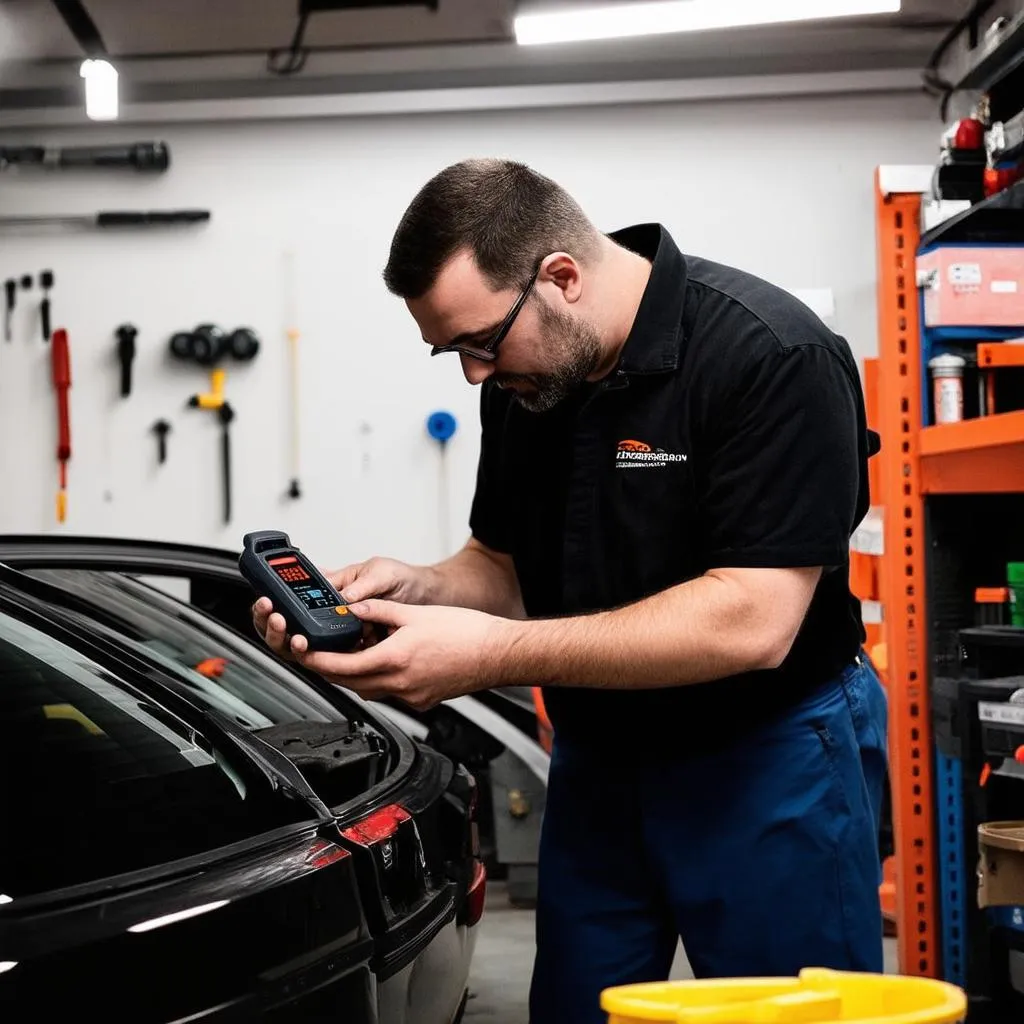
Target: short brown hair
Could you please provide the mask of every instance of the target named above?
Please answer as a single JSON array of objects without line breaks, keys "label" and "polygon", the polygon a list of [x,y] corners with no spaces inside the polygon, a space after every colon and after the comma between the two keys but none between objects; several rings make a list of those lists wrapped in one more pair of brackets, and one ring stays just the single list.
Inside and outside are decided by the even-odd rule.
[{"label": "short brown hair", "polygon": [[494,288],[524,287],[541,258],[554,251],[565,251],[585,264],[598,253],[600,235],[573,198],[558,184],[521,163],[495,159],[471,159],[446,167],[425,184],[404,213],[393,239],[383,277],[390,292],[407,299],[420,297],[433,286],[442,267],[458,252],[468,249],[474,254],[477,264]]}]

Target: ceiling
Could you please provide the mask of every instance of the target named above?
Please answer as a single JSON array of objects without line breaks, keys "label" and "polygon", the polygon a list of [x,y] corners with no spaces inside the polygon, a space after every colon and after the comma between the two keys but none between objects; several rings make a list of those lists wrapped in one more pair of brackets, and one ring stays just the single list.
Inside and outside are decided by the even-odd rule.
[{"label": "ceiling", "polygon": [[[436,12],[421,5],[316,13],[309,18],[304,40],[308,53],[300,72],[284,75],[268,70],[268,51],[287,50],[298,23],[298,0],[83,0],[121,76],[122,103],[160,103],[181,100],[314,95],[471,86],[531,85],[920,68],[948,27],[967,9],[970,0],[904,0],[898,15],[551,47],[517,47],[512,26],[515,10],[594,5],[595,0],[439,0]],[[83,52],[50,0],[0,0],[0,111],[81,106],[81,86],[77,71]]]}]

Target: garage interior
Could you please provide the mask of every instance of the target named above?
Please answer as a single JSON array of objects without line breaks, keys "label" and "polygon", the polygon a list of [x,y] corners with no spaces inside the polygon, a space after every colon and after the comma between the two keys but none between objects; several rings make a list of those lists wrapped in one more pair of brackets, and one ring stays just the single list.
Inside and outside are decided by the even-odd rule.
[{"label": "garage interior", "polygon": [[[54,822],[11,781],[2,871],[26,872],[24,896],[0,876],[0,1016],[12,1022],[65,1011],[67,994],[104,963],[93,997],[117,1020],[248,1019],[500,1024],[530,1020],[540,836],[556,739],[541,686],[511,685],[416,708],[395,699],[332,705],[331,685],[307,674],[293,705],[267,698],[262,674],[287,689],[252,622],[253,588],[235,571],[246,535],[274,529],[325,573],[381,555],[417,567],[443,562],[466,544],[481,455],[480,394],[447,359],[425,359],[419,328],[381,279],[396,228],[418,189],[442,168],[473,157],[521,161],[565,187],[602,231],[661,223],[684,252],[756,275],[797,299],[850,347],[879,449],[867,462],[871,506],[849,538],[849,584],[888,703],[888,770],[878,842],[886,978],[945,983],[964,1003],[916,1021],[1003,1024],[1024,1020],[1024,70],[1024,0],[839,0],[827,3],[567,0],[0,0],[0,554],[0,640],[19,655],[0,662],[0,717],[16,743],[1,762],[21,779],[27,760],[55,787],[86,739],[144,726],[206,778],[237,756],[255,775],[224,783],[224,799],[267,783],[294,801],[272,827],[303,832],[301,862],[360,892],[351,948],[331,963],[283,943],[260,969],[204,973],[230,934],[315,912],[270,900],[216,926],[236,904],[217,851],[255,840],[240,804],[219,839],[138,861],[95,850],[57,884],[14,849]],[[121,893],[124,912],[147,870],[169,886],[203,882],[205,895],[179,947],[196,953],[174,985],[118,942],[153,924],[153,949],[177,964],[175,913],[150,906],[141,924],[87,910]],[[118,678],[151,709],[129,715],[113,696],[109,728],[70,693],[94,670],[90,701]],[[645,721],[628,720],[606,738],[608,757],[626,763],[649,743]],[[422,805],[366,796],[416,759]],[[118,777],[125,806],[145,837],[161,831],[149,795]],[[818,1016],[694,1015],[679,1021],[866,1020],[837,1001]],[[198,707],[213,738],[206,753],[176,730]],[[64,695],[37,698],[49,735],[18,701],[26,680]],[[332,784],[341,726],[355,775]],[[163,709],[148,687],[187,668]],[[88,832],[90,792],[81,776],[74,819]],[[451,907],[424,881],[444,863]],[[73,912],[89,924],[46,926],[41,915]],[[670,978],[694,979],[681,945]],[[475,847],[451,852],[463,824]],[[344,839],[320,846],[329,819]],[[309,883],[310,907],[333,899]],[[328,979],[351,971],[351,992]],[[115,960],[139,975],[118,981]]]}]

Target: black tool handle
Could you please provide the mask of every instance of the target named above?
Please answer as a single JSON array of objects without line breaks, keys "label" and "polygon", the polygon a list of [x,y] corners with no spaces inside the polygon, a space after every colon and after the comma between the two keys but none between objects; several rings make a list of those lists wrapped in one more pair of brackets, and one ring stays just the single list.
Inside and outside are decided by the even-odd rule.
[{"label": "black tool handle", "polygon": [[11,313],[15,307],[17,282],[13,279],[8,279],[4,282],[5,300],[5,337],[8,342],[11,341]]},{"label": "black tool handle", "polygon": [[167,453],[167,445],[166,438],[171,429],[170,423],[164,419],[160,419],[154,423],[151,429],[157,435],[158,445],[158,461],[161,465],[166,461]]},{"label": "black tool handle", "polygon": [[131,394],[132,372],[132,364],[136,353],[135,338],[138,330],[131,324],[123,324],[117,328],[116,335],[118,339],[118,354],[121,370],[121,397],[127,397]]},{"label": "black tool handle", "polygon": [[230,438],[230,424],[234,417],[234,411],[228,403],[224,402],[217,411],[222,427],[222,464],[224,511],[224,524],[230,523],[232,510],[231,504],[231,461]]},{"label": "black tool handle", "polygon": [[44,342],[49,342],[51,335],[50,300],[46,296],[41,303],[41,317],[43,338]]},{"label": "black tool handle", "polygon": [[210,211],[194,209],[188,210],[139,211],[106,211],[96,214],[96,226],[101,227],[117,227],[183,224],[206,222],[210,219]]}]

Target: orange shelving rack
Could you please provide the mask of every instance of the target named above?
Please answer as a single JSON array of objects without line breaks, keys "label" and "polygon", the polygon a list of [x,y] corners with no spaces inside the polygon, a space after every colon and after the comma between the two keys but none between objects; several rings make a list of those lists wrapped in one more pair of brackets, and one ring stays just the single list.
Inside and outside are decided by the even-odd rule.
[{"label": "orange shelving rack", "polygon": [[879,171],[876,175],[876,224],[879,337],[879,356],[869,376],[878,382],[870,403],[883,444],[877,458],[877,492],[872,501],[882,507],[884,555],[878,561],[878,595],[883,611],[884,679],[889,700],[890,777],[895,849],[895,902],[899,968],[905,974],[939,977],[934,806],[926,631],[922,446],[921,358],[915,258],[919,237],[920,193],[891,191]]},{"label": "orange shelving rack", "polygon": [[[932,722],[930,628],[927,572],[925,503],[952,495],[1024,495],[1024,411],[994,411],[955,423],[924,426],[922,385],[924,355],[916,260],[921,241],[922,179],[902,168],[879,168],[875,178],[879,346],[877,359],[865,360],[864,374],[869,423],[882,437],[871,480],[873,512],[881,511],[881,552],[867,568],[860,554],[855,578],[862,600],[872,594],[882,610],[882,624],[869,631],[869,648],[885,681],[889,702],[890,777],[895,851],[882,891],[895,917],[900,972],[937,977],[963,972],[966,923],[953,903],[969,900],[974,872],[969,843],[954,868],[944,859],[959,837],[946,820],[957,808],[943,806],[943,822],[937,821],[937,798],[954,799],[946,769],[938,775]],[[1018,365],[1018,349],[981,345],[978,365]]]}]

